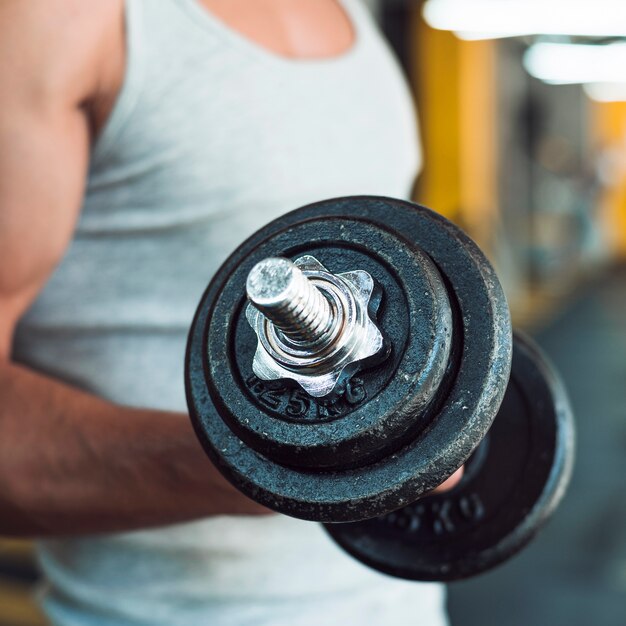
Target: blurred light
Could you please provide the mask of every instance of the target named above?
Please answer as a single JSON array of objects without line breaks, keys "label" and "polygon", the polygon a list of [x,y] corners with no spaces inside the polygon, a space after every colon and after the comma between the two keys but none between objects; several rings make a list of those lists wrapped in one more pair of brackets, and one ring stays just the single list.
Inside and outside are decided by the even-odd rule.
[{"label": "blurred light", "polygon": [[531,75],[545,82],[553,84],[595,83],[621,83],[626,82],[626,43],[616,43],[604,45],[567,44],[551,43],[537,43],[530,47],[524,55],[524,66]]},{"label": "blurred light", "polygon": [[509,32],[488,33],[478,32],[454,31],[454,34],[460,39],[468,41],[477,41],[489,39],[501,39],[513,36],[517,36],[528,35],[528,33],[519,33],[513,34]]},{"label": "blurred light", "polygon": [[592,99],[599,102],[626,102],[626,78],[624,83],[592,83],[584,85],[584,89],[587,95]]},{"label": "blurred light", "polygon": [[626,2],[622,0],[426,0],[423,11],[424,17],[428,24],[434,28],[454,31],[459,37],[471,39],[495,38],[533,34],[571,35],[599,37],[626,36]]}]

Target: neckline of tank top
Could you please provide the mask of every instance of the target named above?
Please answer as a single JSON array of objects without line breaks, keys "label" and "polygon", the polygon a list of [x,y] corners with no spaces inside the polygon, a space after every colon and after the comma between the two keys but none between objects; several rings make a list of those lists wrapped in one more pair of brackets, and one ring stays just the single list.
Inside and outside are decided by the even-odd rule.
[{"label": "neckline of tank top", "polygon": [[336,0],[350,21],[353,33],[353,41],[349,48],[340,54],[327,57],[288,57],[272,51],[265,47],[249,39],[212,14],[210,10],[202,5],[199,0],[178,0],[179,4],[186,10],[196,25],[203,26],[220,35],[223,39],[255,56],[259,59],[288,69],[292,69],[300,71],[304,69],[322,69],[336,67],[341,67],[350,62],[357,56],[362,47],[363,41],[363,25],[364,17],[360,12],[366,12],[367,8],[356,6],[359,0]]}]

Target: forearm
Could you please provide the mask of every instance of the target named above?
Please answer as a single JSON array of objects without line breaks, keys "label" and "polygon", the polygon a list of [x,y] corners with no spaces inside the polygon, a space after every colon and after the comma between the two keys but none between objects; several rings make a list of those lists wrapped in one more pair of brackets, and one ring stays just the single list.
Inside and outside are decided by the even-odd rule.
[{"label": "forearm", "polygon": [[149,410],[141,410],[117,406],[11,363],[1,362],[0,367],[0,534],[27,536],[54,536],[130,530],[185,521],[218,514],[258,514],[266,511],[242,495],[225,481],[201,450],[186,415]]}]

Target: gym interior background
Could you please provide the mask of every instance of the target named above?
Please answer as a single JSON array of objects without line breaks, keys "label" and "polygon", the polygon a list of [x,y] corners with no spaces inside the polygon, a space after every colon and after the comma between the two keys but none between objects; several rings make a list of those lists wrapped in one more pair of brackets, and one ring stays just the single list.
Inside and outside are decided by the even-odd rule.
[{"label": "gym interior background", "polygon": [[[449,587],[449,609],[453,626],[554,624],[611,626],[626,623],[626,502],[623,477],[626,464],[626,131],[626,56],[620,49],[626,39],[626,17],[602,10],[600,1],[568,6],[566,20],[558,13],[569,5],[561,1],[512,0],[506,14],[493,8],[492,0],[367,0],[408,74],[418,107],[426,165],[415,187],[414,200],[433,208],[460,224],[491,257],[506,289],[516,326],[530,331],[555,361],[569,390],[578,424],[578,458],[571,488],[555,518],[528,550],[491,573]],[[37,573],[28,543],[0,540],[0,626],[24,626],[44,623],[30,597]]]}]

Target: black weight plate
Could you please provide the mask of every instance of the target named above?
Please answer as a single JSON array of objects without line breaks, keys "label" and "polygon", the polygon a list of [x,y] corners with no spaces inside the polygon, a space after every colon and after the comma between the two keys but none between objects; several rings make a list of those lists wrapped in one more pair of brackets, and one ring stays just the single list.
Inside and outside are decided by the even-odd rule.
[{"label": "black weight plate", "polygon": [[489,432],[468,462],[464,476],[458,485],[448,493],[425,497],[409,506],[376,519],[352,524],[328,524],[326,529],[344,549],[364,563],[382,572],[402,578],[425,581],[450,581],[469,577],[494,567],[523,548],[552,514],[564,493],[571,473],[574,454],[574,426],[570,407],[562,385],[543,355],[529,339],[515,333],[511,379],[503,403]]},{"label": "black weight plate", "polygon": [[[304,469],[342,469],[360,466],[388,455],[401,446],[402,440],[427,423],[426,416],[418,417],[438,391],[445,374],[451,345],[452,312],[444,283],[434,264],[422,252],[380,227],[355,220],[326,219],[301,223],[285,232],[278,232],[255,248],[252,262],[267,256],[299,256],[302,242],[307,242],[306,251],[322,261],[329,270],[337,272],[351,267],[369,271],[380,285],[383,299],[376,313],[378,321],[392,348],[390,357],[378,367],[367,368],[349,382],[342,396],[314,401],[294,383],[264,383],[253,376],[251,367],[257,340],[244,313],[247,305],[242,298],[242,287],[251,266],[248,256],[228,278],[213,309],[206,335],[206,348],[209,389],[222,417],[236,434],[253,449],[276,462]],[[313,237],[321,238],[325,246],[315,248],[311,241]],[[242,306],[233,313],[232,301],[241,300]],[[228,323],[234,331],[226,335],[221,329]]]},{"label": "black weight plate", "polygon": [[[325,201],[301,208],[269,224],[239,247],[219,270],[201,300],[189,335],[185,378],[188,404],[194,428],[205,450],[222,473],[246,494],[271,508],[296,517],[318,521],[352,521],[369,518],[398,508],[436,486],[468,458],[491,424],[503,395],[510,368],[511,340],[508,307],[494,271],[474,243],[455,226],[432,211],[407,202],[377,197],[352,197]],[[385,291],[378,318],[392,346],[392,356],[381,365],[360,373],[341,400],[329,406],[293,388],[268,386],[253,378],[251,367],[256,338],[244,320],[246,274],[256,262],[268,256],[296,257],[312,253],[333,272],[363,269],[370,273]],[[453,341],[457,353],[443,376],[440,359],[448,330],[441,323],[439,297],[447,298],[456,318]],[[447,394],[436,394],[435,381],[440,381]],[[319,469],[305,463],[318,454]],[[330,459],[338,464],[333,470],[325,464]]]}]

